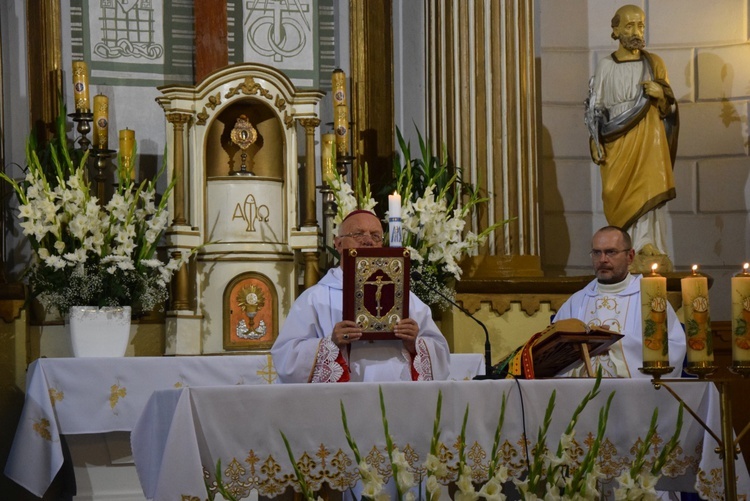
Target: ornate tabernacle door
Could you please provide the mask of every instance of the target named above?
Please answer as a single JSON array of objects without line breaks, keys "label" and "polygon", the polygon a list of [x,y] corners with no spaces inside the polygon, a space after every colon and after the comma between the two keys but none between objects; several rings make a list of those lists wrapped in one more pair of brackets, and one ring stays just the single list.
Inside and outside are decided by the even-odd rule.
[{"label": "ornate tabernacle door", "polygon": [[[163,95],[157,99],[166,113],[169,178],[177,182],[169,203],[174,219],[167,235],[169,250],[173,253],[201,246],[196,258],[176,274],[173,282],[172,309],[168,312],[166,354],[220,353],[227,351],[268,349],[278,334],[279,320],[285,318],[296,295],[297,263],[305,265],[305,283],[316,281],[320,231],[315,217],[314,162],[314,132],[319,123],[318,104],[323,94],[317,91],[299,91],[284,74],[270,67],[257,64],[242,64],[217,70],[195,86],[165,86],[159,88]],[[299,182],[299,144],[306,145],[304,183]],[[299,141],[300,132],[304,133],[306,141]]]}]

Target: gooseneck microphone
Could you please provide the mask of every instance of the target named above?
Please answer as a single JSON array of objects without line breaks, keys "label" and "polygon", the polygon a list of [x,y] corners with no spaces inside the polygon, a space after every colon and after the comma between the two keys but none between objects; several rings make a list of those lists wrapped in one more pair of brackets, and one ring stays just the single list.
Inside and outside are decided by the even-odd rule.
[{"label": "gooseneck microphone", "polygon": [[[426,281],[422,283],[443,298],[481,326],[484,331],[485,337],[485,375],[476,375],[473,379],[477,380],[500,379],[498,375],[493,374],[491,362],[491,347],[489,334],[485,325],[467,310],[438,289],[429,285]],[[410,274],[412,281],[422,281],[422,276],[418,271],[412,270]]]}]

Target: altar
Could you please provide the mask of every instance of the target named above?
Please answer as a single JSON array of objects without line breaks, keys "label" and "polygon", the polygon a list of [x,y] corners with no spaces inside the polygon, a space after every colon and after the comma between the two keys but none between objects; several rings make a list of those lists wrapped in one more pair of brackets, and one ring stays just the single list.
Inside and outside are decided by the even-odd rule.
[{"label": "altar", "polygon": [[[206,482],[215,486],[214,473],[220,461],[223,485],[239,499],[247,497],[256,489],[261,495],[276,496],[294,484],[295,476],[280,433],[287,435],[296,460],[301,463],[313,490],[325,483],[342,491],[358,481],[357,467],[343,430],[340,403],[345,407],[352,436],[363,456],[373,462],[384,477],[389,475],[378,388],[382,388],[390,432],[396,445],[405,453],[415,474],[423,474],[426,455],[429,450],[438,392],[442,394],[441,439],[450,454],[449,466],[455,467],[459,434],[466,405],[469,409],[466,429],[467,463],[477,481],[485,480],[503,394],[508,401],[501,437],[501,457],[511,476],[520,476],[533,447],[552,391],[557,393],[552,422],[547,435],[547,447],[554,448],[578,404],[594,383],[588,379],[554,379],[550,380],[451,381],[419,383],[357,383],[324,385],[238,386],[174,389],[154,392],[131,435],[136,466],[146,497],[156,500],[206,498]],[[679,404],[664,389],[656,390],[648,379],[603,380],[600,395],[587,406],[576,427],[575,440],[585,451],[589,437],[596,434],[598,413],[611,392],[615,392],[599,463],[606,478],[611,479],[630,466],[636,446],[646,434],[653,409],[659,408],[657,438],[660,448],[674,431]],[[722,463],[715,451],[716,441],[686,412],[676,455],[665,467],[658,489],[697,492],[705,499],[723,498]],[[695,381],[675,385],[682,399],[713,429],[719,430],[719,395],[712,383]],[[741,455],[736,465],[740,500],[750,493],[750,477]],[[525,448],[523,436],[532,437]]]},{"label": "altar", "polygon": [[[107,454],[113,441],[123,457],[116,462],[110,457],[97,473],[85,471],[92,497],[102,498],[104,493],[96,492],[97,485],[108,489],[114,481],[112,469],[121,472],[133,468],[128,437],[154,391],[202,386],[219,386],[270,385],[278,382],[270,354],[255,355],[174,357],[74,358],[40,358],[31,364],[28,372],[25,403],[5,470],[6,476],[41,498],[65,462],[63,436],[67,436],[73,459],[85,464],[102,462],[100,448]],[[484,366],[481,354],[453,354],[451,358],[451,378],[461,380],[483,373]],[[116,481],[125,484],[120,487],[135,496],[141,492],[133,470]],[[94,447],[74,447],[80,441],[99,447],[93,451]],[[76,457],[76,453],[100,456],[93,461],[86,457]],[[111,432],[125,432],[114,438]],[[79,470],[76,475],[85,473]]]}]

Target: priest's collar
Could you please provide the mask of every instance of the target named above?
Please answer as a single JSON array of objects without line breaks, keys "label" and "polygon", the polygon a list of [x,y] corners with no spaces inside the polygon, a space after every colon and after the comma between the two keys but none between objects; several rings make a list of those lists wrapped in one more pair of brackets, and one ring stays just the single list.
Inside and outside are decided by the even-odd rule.
[{"label": "priest's collar", "polygon": [[597,282],[597,292],[601,294],[617,294],[623,292],[635,279],[635,277],[629,273],[622,281],[614,284],[605,284]]}]

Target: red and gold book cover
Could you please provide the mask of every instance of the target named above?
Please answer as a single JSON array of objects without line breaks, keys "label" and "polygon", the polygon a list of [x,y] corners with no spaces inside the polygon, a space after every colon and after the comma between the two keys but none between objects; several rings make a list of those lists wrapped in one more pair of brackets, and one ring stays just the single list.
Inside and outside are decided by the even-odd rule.
[{"label": "red and gold book cover", "polygon": [[345,250],[342,257],[344,278],[343,289],[343,319],[356,321],[363,329],[362,340],[388,340],[397,339],[393,332],[393,328],[397,322],[409,316],[409,288],[410,254],[407,248],[354,248]]}]

